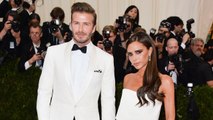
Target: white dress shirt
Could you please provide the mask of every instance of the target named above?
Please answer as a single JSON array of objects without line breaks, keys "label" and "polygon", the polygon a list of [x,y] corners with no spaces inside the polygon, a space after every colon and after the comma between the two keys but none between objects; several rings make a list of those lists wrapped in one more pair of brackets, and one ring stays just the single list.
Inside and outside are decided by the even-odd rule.
[{"label": "white dress shirt", "polygon": [[76,101],[80,98],[80,94],[81,95],[83,91],[82,91],[84,86],[85,85],[81,83],[84,83],[87,78],[86,79],[86,74],[88,70],[89,58],[89,54],[91,46],[92,43],[90,42],[87,46],[87,53],[83,53],[79,50],[72,51],[71,61],[72,63],[71,70],[72,68],[72,81],[71,79],[72,83],[73,93]]},{"label": "white dress shirt", "polygon": [[[40,43],[39,45],[37,45],[33,43],[33,47],[36,55],[38,51],[39,50],[35,49],[40,47]],[[32,65],[31,63],[30,65],[28,61],[26,61],[25,64],[25,70],[29,69]],[[36,63],[35,67],[36,66],[37,67],[41,67],[42,62],[41,60],[37,60]],[[41,69],[43,68],[39,68]]]}]

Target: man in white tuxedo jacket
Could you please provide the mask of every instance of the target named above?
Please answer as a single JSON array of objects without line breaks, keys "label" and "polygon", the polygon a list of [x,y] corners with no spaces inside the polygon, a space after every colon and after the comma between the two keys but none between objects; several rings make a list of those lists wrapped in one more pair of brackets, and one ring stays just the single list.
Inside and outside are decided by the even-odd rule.
[{"label": "man in white tuxedo jacket", "polygon": [[92,44],[91,39],[92,34],[95,30],[96,20],[96,14],[93,8],[88,4],[83,2],[79,2],[73,4],[71,12],[71,22],[70,27],[73,32],[73,39],[69,42],[59,45],[53,46],[48,48],[41,76],[39,82],[37,102],[37,111],[39,120],[98,120],[100,119],[98,107],[98,102],[99,96],[101,93],[101,114],[102,120],[115,120],[115,96],[115,87],[114,70],[113,57],[109,54],[103,51]]}]

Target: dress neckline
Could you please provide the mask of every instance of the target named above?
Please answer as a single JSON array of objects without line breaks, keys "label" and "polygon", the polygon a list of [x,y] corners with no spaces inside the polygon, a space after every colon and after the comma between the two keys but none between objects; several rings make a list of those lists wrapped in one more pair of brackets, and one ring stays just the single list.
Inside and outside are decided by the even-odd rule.
[{"label": "dress neckline", "polygon": [[123,88],[123,90],[131,91],[132,92],[136,92],[134,93],[138,92],[127,88]]}]

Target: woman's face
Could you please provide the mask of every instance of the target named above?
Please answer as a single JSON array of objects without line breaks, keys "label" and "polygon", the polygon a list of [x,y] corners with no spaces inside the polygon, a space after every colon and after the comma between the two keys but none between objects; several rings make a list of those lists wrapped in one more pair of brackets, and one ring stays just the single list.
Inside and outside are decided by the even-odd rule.
[{"label": "woman's face", "polygon": [[133,19],[135,19],[138,13],[137,9],[136,8],[132,8],[127,14],[128,15]]},{"label": "woman's face", "polygon": [[137,41],[130,43],[127,48],[127,54],[129,59],[131,63],[137,70],[144,69],[146,68],[148,61],[148,56],[150,56],[152,51],[152,50],[150,47],[149,49],[141,43]]}]

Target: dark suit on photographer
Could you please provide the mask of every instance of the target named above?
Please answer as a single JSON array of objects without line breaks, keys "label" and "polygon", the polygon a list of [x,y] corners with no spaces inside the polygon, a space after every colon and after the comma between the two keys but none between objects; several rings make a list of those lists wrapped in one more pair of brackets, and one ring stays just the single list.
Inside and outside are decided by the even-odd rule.
[{"label": "dark suit on photographer", "polygon": [[[6,53],[9,58],[15,58],[20,57],[21,51],[23,44],[22,40],[19,42],[21,43],[17,43],[16,39],[14,38],[10,32],[8,32],[4,37],[1,42],[0,45],[0,49]],[[21,36],[21,40],[22,38],[23,40],[23,36]]]},{"label": "dark suit on photographer", "polygon": [[185,85],[190,82],[193,83],[194,86],[201,85],[206,85],[213,86],[212,84],[213,82],[213,72],[211,68],[210,63],[209,65],[206,61],[205,62],[201,56],[204,46],[204,41],[200,38],[196,38],[191,41],[190,49],[191,48],[189,52],[184,55],[184,57],[186,60],[185,64],[184,65],[184,72],[183,70],[184,76],[184,83]]},{"label": "dark suit on photographer", "polygon": [[0,5],[0,18],[4,18],[6,14],[11,8],[10,3],[9,5],[9,0],[3,0]]},{"label": "dark suit on photographer", "polygon": [[32,24],[30,27],[30,32],[29,37],[30,35],[30,41],[32,41],[28,44],[25,44],[25,45],[22,50],[21,58],[19,62],[18,68],[20,71],[24,71],[28,69],[32,66],[39,67],[41,70],[43,64],[45,55],[47,48],[46,44],[42,41],[42,29],[40,25],[38,24]]},{"label": "dark suit on photographer", "polygon": [[[36,46],[32,43],[28,43],[30,44],[25,45],[22,50],[21,58],[19,62],[18,67],[19,71],[24,71],[28,69],[28,68],[25,67],[25,63],[31,58],[32,58],[34,54],[42,54],[41,51],[46,51],[46,49],[47,49],[45,44],[43,43],[40,44],[40,46]],[[43,65],[44,59],[40,59],[42,60],[39,60],[33,63],[32,66],[37,67],[42,67]]]},{"label": "dark suit on photographer", "polygon": [[177,85],[180,81],[181,83],[181,77],[183,65],[182,67],[182,55],[177,53],[179,48],[177,39],[171,38],[169,39],[168,40],[166,44],[166,48],[165,48],[167,52],[168,55],[167,56],[163,56],[162,59],[159,59],[158,64],[159,71],[164,74],[166,74],[172,77],[173,78],[173,82]]},{"label": "dark suit on photographer", "polygon": [[[117,83],[122,82],[123,82],[124,77],[125,75],[125,71],[124,66],[126,58],[126,51],[122,46],[118,44],[114,44],[113,49],[112,47],[113,51],[113,53],[112,51],[114,58],[115,74],[115,79]],[[118,34],[115,40],[115,41],[119,41],[120,40],[120,36],[119,38]]]},{"label": "dark suit on photographer", "polygon": [[12,59],[16,58],[20,56],[20,50],[22,45],[24,44],[24,40],[25,36],[22,32],[20,28],[20,22],[19,15],[14,11],[9,11],[6,16],[5,18],[5,22],[0,23],[0,47],[1,51],[3,51],[9,58],[12,57]]},{"label": "dark suit on photographer", "polygon": [[[29,19],[29,15],[27,11],[22,7],[23,0],[13,0],[9,1],[9,2],[12,8],[11,10],[14,11],[16,11],[20,17],[20,25],[21,27],[20,28],[22,32],[26,34],[26,32],[29,26],[28,25]],[[5,17],[4,20],[2,21],[5,21]]]}]

